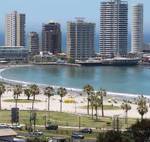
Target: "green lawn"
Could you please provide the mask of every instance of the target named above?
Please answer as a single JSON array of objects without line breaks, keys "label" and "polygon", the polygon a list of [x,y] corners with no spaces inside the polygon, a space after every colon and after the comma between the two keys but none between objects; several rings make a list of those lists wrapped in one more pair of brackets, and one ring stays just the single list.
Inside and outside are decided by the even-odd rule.
[{"label": "green lawn", "polygon": [[[18,103],[32,103],[32,100],[22,99],[18,99]],[[8,100],[3,100],[4,102],[8,102],[15,103],[15,100],[13,99],[6,99]],[[41,100],[35,100],[35,102],[41,102]]]},{"label": "green lawn", "polygon": [[[50,119],[52,122],[62,126],[67,126],[78,127],[79,125],[79,116],[77,115],[72,114],[68,113],[52,112],[50,112]],[[80,116],[80,123],[81,127],[85,127],[100,128],[112,128],[112,118],[108,117],[103,117],[105,118],[100,117],[96,122],[95,118],[94,121],[91,117],[85,116]],[[10,123],[11,113],[12,112],[8,111],[4,110],[6,111],[0,111],[0,123]],[[20,111],[20,123],[23,124],[27,124],[29,123],[30,111]],[[47,112],[41,111],[37,111],[37,125],[44,125],[45,123],[45,121],[44,116],[47,115],[47,116],[49,115],[45,113]],[[135,119],[129,119],[129,126],[134,123],[135,123]],[[124,120],[121,120],[122,127],[124,127]],[[48,118],[47,119],[48,121]]]},{"label": "green lawn", "polygon": [[[118,106],[110,105],[104,105],[104,110],[115,110],[122,109]],[[87,109],[87,106],[83,106],[80,108]],[[98,109],[101,109],[101,107],[98,107]],[[91,105],[90,108],[91,110]]]}]

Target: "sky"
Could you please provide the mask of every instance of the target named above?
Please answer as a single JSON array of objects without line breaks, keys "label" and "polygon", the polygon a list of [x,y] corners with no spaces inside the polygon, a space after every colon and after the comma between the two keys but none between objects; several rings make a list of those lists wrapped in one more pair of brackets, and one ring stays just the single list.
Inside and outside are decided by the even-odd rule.
[{"label": "sky", "polygon": [[[16,10],[21,13],[25,13],[26,15],[26,26],[27,32],[31,31],[35,31],[39,32],[41,31],[42,23],[47,23],[51,20],[55,21],[60,23],[64,32],[66,32],[66,22],[72,20],[76,17],[85,17],[87,21],[95,22],[97,25],[96,31],[98,34],[99,28],[99,20],[100,12],[99,14],[100,2],[103,0],[0,0],[0,33],[4,32],[4,29],[5,15],[10,12]],[[131,6],[135,3],[140,2],[144,4],[144,29],[145,33],[150,33],[150,8],[149,10],[150,4],[150,0],[130,0],[128,1],[129,5],[129,30],[130,32],[131,18]]]}]

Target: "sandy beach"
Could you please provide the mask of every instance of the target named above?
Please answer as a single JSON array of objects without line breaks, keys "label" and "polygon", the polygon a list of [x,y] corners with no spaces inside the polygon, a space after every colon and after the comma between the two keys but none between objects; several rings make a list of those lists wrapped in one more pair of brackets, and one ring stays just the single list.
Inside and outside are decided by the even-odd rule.
[{"label": "sandy beach", "polygon": [[[83,95],[84,96],[80,96],[79,93],[73,91],[69,91],[67,95],[63,98],[63,102],[64,101],[71,98],[72,99],[76,101],[76,103],[72,103],[68,104],[69,103],[63,103],[63,110],[64,112],[80,114],[86,114],[87,112],[86,108],[82,108],[85,107],[87,104],[87,97]],[[13,101],[13,91],[6,91],[4,95],[3,93],[2,100],[2,109],[5,109],[9,110],[16,105],[12,102],[6,102],[6,100],[12,99]],[[40,100],[42,102],[36,102],[35,105],[35,109],[38,110],[47,110],[47,97],[43,95],[42,91],[41,94],[36,96],[36,100]],[[109,96],[106,97],[104,101],[104,105],[111,105],[115,106],[120,107],[123,101],[120,98],[114,97],[111,96],[112,99],[107,99],[111,97]],[[59,111],[60,107],[60,98],[58,95],[54,95],[56,96],[51,97],[51,101],[50,110],[53,111]],[[124,117],[125,115],[124,111],[121,109],[115,109],[113,110],[105,110],[105,116],[113,117],[115,115],[119,115],[120,117]],[[137,111],[137,105],[133,104],[130,104],[132,109],[128,112],[129,117],[132,118],[140,118],[140,116]],[[31,103],[18,103],[18,108],[19,106],[20,110],[30,110],[31,108]],[[18,98],[21,99],[27,99],[27,98],[24,94],[20,94],[22,95]],[[150,116],[150,110],[145,116],[145,118],[149,118]],[[101,114],[101,110],[98,111],[99,117]],[[116,102],[111,101],[111,103],[110,100],[116,100]],[[9,90],[13,88],[9,86]]]},{"label": "sandy beach", "polygon": [[[81,95],[82,90],[81,89],[67,88],[68,92],[68,93],[63,99],[64,102],[67,99],[74,99],[76,103],[71,103],[69,104],[63,103],[63,110],[64,112],[80,114],[86,114],[87,112],[86,108],[85,107],[87,104],[87,96],[84,94]],[[130,100],[132,103],[130,104],[132,109],[128,112],[128,116],[131,118],[140,118],[140,116],[137,111],[137,105],[133,103],[135,97],[136,99],[138,96],[134,94],[125,94],[121,93],[107,92],[107,96],[104,100],[104,105],[111,105],[115,106],[120,107],[123,102],[124,99]],[[13,100],[13,88],[12,84],[22,84],[24,88],[32,83],[18,81],[14,80],[10,80],[2,77],[1,74],[1,72],[10,67],[4,67],[0,69],[0,80],[6,83],[9,83],[6,85],[7,89],[6,92],[3,94],[2,99],[2,109],[6,109],[9,110],[16,105],[12,102],[6,102],[6,100],[11,99]],[[40,87],[40,91],[41,89],[40,95],[38,95],[37,94],[36,99],[41,101],[40,102],[36,102],[35,105],[35,109],[38,110],[47,110],[47,97],[43,95],[43,87],[45,87],[44,85],[40,85],[38,84]],[[54,95],[56,96],[51,97],[51,101],[50,110],[53,111],[59,111],[60,107],[60,98],[58,95]],[[113,117],[115,115],[119,115],[120,117],[124,117],[125,115],[124,111],[121,108],[119,109],[105,110],[105,116]],[[22,110],[30,110],[31,108],[31,103],[18,103],[18,107]],[[21,94],[19,98],[20,99],[26,99],[26,96],[23,94]],[[150,111],[143,117],[148,118],[150,117]],[[101,114],[101,110],[98,110],[99,117]],[[55,86],[55,88],[58,88],[60,86]],[[149,96],[145,96],[148,98],[149,98]],[[112,101],[115,100],[116,100],[116,102]],[[148,106],[150,105],[148,104],[147,104]]]}]

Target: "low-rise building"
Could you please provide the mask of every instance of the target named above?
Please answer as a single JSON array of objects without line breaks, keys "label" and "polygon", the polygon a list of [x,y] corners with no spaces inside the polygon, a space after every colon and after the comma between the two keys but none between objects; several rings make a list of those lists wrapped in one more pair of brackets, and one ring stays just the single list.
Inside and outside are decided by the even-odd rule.
[{"label": "low-rise building", "polygon": [[24,47],[20,47],[16,46],[12,47],[1,46],[0,49],[0,60],[11,61],[20,61],[27,62],[28,60],[29,51],[28,49]]},{"label": "low-rise building", "polygon": [[145,43],[143,49],[142,47],[142,52],[150,53],[150,43]]}]

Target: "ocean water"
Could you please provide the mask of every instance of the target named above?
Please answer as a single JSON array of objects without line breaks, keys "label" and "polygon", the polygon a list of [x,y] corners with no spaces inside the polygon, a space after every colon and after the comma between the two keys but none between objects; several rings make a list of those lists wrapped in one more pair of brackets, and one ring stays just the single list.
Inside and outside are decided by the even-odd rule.
[{"label": "ocean water", "polygon": [[49,85],[64,86],[64,87],[82,89],[84,85],[89,84],[93,85],[96,90],[103,88],[110,92],[127,93],[135,94],[139,95],[142,94],[146,95],[150,95],[150,66],[145,66],[123,67],[106,67],[102,66],[98,67],[79,67],[57,66],[47,65],[45,66],[37,66],[23,67],[19,67],[8,69],[1,73],[2,76],[8,79],[23,81],[32,83],[36,83]]}]

